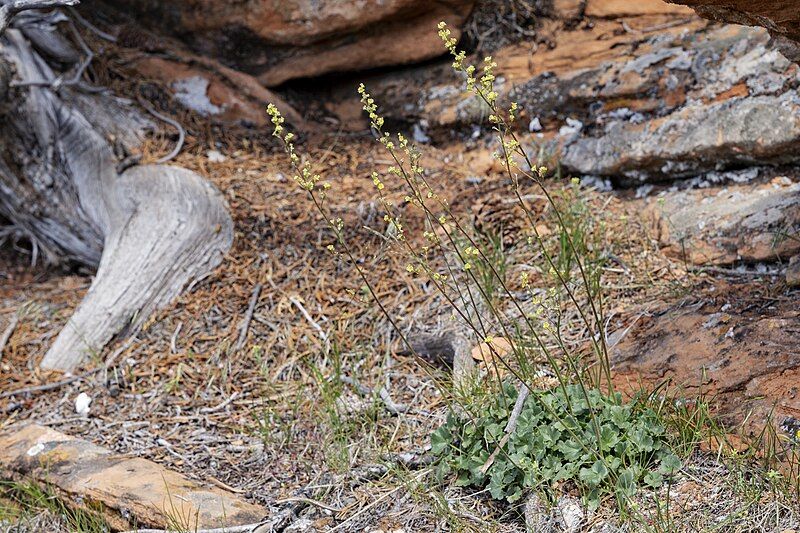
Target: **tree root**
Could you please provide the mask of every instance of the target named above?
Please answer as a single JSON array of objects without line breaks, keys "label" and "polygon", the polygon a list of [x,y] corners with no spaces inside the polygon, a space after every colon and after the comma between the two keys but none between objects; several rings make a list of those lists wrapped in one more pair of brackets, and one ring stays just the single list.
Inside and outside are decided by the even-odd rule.
[{"label": "tree root", "polygon": [[[64,86],[58,92],[50,86],[15,87],[11,97],[17,99],[0,121],[0,141],[5,149],[0,157],[0,213],[42,244],[50,261],[71,260],[99,268],[88,293],[41,362],[43,368],[72,371],[90,355],[97,355],[115,335],[137,329],[155,310],[171,302],[187,284],[202,277],[220,263],[233,240],[233,224],[222,195],[202,177],[185,169],[164,165],[133,166],[118,174],[117,163],[108,138],[134,145],[147,120],[106,94],[81,95]],[[9,29],[0,43],[0,67],[6,59],[21,80],[54,79],[53,73],[19,29]]]}]

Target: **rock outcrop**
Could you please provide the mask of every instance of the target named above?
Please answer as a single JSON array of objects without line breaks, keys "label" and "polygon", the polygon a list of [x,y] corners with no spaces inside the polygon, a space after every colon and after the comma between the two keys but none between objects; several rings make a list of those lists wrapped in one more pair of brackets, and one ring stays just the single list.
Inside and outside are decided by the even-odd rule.
[{"label": "rock outcrop", "polygon": [[566,146],[561,157],[562,165],[574,173],[615,177],[628,181],[660,179],[665,180],[695,175],[712,170],[766,163],[773,164],[797,162],[800,151],[800,97],[793,91],[778,96],[770,95],[734,98],[709,104],[693,103],[676,112],[637,124],[628,120],[616,120],[608,124],[602,134],[578,139]]},{"label": "rock outcrop", "polygon": [[[569,174],[597,176],[625,184],[662,181],[754,165],[780,165],[800,161],[800,69],[776,50],[766,29],[741,26],[709,24],[686,7],[660,2],[611,2],[588,0],[583,11],[564,7],[565,18],[544,19],[539,33],[549,36],[547,46],[522,43],[505,47],[492,54],[498,65],[497,87],[502,99],[519,103],[525,111],[519,127],[530,126],[529,142],[539,143]],[[416,124],[429,136],[446,136],[449,132],[485,122],[486,109],[463,88],[463,82],[444,61],[440,64],[373,76],[365,82],[387,117]],[[575,25],[575,12],[584,17]],[[344,87],[340,100],[346,102]]]},{"label": "rock outcrop", "polygon": [[443,51],[436,29],[437,22],[444,20],[457,32],[472,10],[474,0],[363,0],[356,2],[343,2],[335,0],[294,0],[290,1],[262,0],[244,3],[225,1],[199,0],[191,2],[166,2],[159,0],[122,0],[111,5],[141,20],[147,27],[159,29],[167,35],[181,38],[196,52],[216,59],[229,66],[255,76],[266,86],[275,86],[292,79],[317,76],[329,73],[360,70],[390,65],[408,64],[441,55]]},{"label": "rock outcrop", "polygon": [[[597,126],[585,136],[566,140],[560,162],[573,173],[615,177],[622,181],[643,181],[692,176],[708,171],[757,164],[781,164],[798,160],[800,141],[800,107],[798,69],[770,45],[765,30],[736,26],[724,27],[697,31],[676,38],[660,37],[651,41],[649,47],[629,59],[600,67],[593,76],[581,75],[581,83],[588,87],[599,111],[583,121]],[[614,100],[628,97],[630,104],[623,108],[614,106]]]},{"label": "rock outcrop", "polygon": [[787,56],[794,61],[800,61],[800,11],[796,3],[778,0],[668,0],[675,3],[690,6],[700,15],[712,20],[731,23],[764,27],[779,41]]}]

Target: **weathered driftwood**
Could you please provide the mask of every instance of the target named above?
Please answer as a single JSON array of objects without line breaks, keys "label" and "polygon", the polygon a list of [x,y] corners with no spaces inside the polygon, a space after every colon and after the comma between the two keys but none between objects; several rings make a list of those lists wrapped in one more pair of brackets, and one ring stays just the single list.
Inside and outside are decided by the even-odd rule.
[{"label": "weathered driftwood", "polygon": [[[42,37],[58,31],[42,17],[26,17],[26,24],[15,22],[0,38],[0,213],[14,224],[50,262],[71,261],[99,268],[87,295],[43,359],[42,367],[70,371],[92,354],[97,354],[116,335],[141,325],[154,310],[170,302],[189,283],[205,275],[219,263],[233,240],[232,222],[221,194],[200,176],[182,168],[163,165],[137,166],[117,173],[118,152],[135,149],[150,124],[132,105],[105,93],[83,91],[80,84],[64,85],[69,75],[57,76],[40,54],[35,42],[47,42],[48,56],[77,54],[64,39]],[[35,41],[26,36],[32,31],[39,36]]]},{"label": "weathered driftwood", "polygon": [[4,2],[0,7],[0,35],[4,32],[9,25],[14,16],[26,10],[42,9],[65,6],[73,6],[78,4],[78,0],[13,0],[8,2]]}]

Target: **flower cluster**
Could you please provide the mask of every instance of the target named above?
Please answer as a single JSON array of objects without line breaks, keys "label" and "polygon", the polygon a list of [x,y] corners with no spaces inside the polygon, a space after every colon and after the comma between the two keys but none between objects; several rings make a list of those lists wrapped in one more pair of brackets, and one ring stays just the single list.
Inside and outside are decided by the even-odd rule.
[{"label": "flower cluster", "polygon": [[[272,135],[276,137],[282,141],[286,151],[290,158],[291,163],[296,172],[292,179],[303,189],[307,191],[313,191],[320,180],[320,175],[313,172],[310,163],[306,161],[302,162],[300,157],[297,153],[293,143],[294,135],[291,131],[284,134],[285,128],[283,125],[285,120],[278,109],[274,104],[270,103],[267,107],[267,112],[274,127]],[[322,185],[323,191],[322,196],[324,199],[324,190],[331,188],[327,182]]]},{"label": "flower cluster", "polygon": [[457,39],[452,34],[446,23],[442,21],[438,25],[438,33],[446,48],[454,58],[452,66],[455,70],[466,74],[466,85],[468,91],[475,91],[491,105],[495,104],[498,94],[493,90],[493,85],[496,78],[494,71],[497,65],[491,56],[487,56],[484,60],[481,79],[479,80],[475,77],[476,69],[475,65],[465,65],[466,53],[465,51],[457,49]]},{"label": "flower cluster", "polygon": [[362,107],[369,117],[373,127],[379,130],[382,129],[385,119],[377,114],[377,106],[373,98],[366,92],[366,88],[362,82],[357,90],[361,98]]}]

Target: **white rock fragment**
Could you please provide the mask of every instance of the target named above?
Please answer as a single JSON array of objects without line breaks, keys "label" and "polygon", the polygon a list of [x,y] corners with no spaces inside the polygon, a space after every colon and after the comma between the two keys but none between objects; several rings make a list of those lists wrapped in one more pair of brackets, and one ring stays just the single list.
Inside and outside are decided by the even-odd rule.
[{"label": "white rock fragment", "polygon": [[287,533],[295,533],[312,532],[317,530],[313,526],[313,521],[307,518],[300,518],[285,528],[284,531]]},{"label": "white rock fragment", "polygon": [[556,522],[562,531],[576,533],[581,530],[581,527],[584,521],[584,510],[579,500],[571,496],[565,495],[558,498],[556,506]]},{"label": "white rock fragment", "polygon": [[212,115],[216,115],[222,113],[222,108],[212,103],[208,96],[207,92],[209,85],[209,80],[200,76],[195,76],[175,81],[172,85],[175,92],[175,98],[184,106],[205,116]]},{"label": "white rock fragment", "polygon": [[537,493],[532,493],[527,499],[525,503],[524,510],[526,529],[527,533],[536,533],[547,530],[550,523],[550,511]]},{"label": "white rock fragment", "polygon": [[582,122],[576,119],[570,118],[566,118],[566,125],[562,126],[559,130],[559,135],[565,137],[575,136],[581,132],[584,126]]},{"label": "white rock fragment", "polygon": [[45,446],[41,443],[37,443],[37,444],[33,446],[27,451],[27,455],[32,457],[37,455],[43,451]]},{"label": "white rock fragment", "polygon": [[650,184],[647,184],[640,186],[636,189],[635,196],[636,199],[641,199],[646,197],[654,190],[654,186]]},{"label": "white rock fragment", "polygon": [[538,132],[542,130],[542,126],[540,121],[538,117],[534,117],[530,122],[528,128],[530,132]]},{"label": "white rock fragment", "polygon": [[598,176],[587,175],[581,177],[580,180],[581,186],[585,188],[592,188],[600,192],[609,192],[613,190],[613,187],[610,179],[605,178],[605,179]]},{"label": "white rock fragment", "polygon": [[91,401],[92,401],[91,397],[84,392],[81,392],[75,400],[75,410],[78,415],[83,416],[87,416],[89,412],[90,408]]},{"label": "white rock fragment", "polygon": [[209,162],[214,163],[221,163],[227,161],[227,157],[217,150],[212,149],[207,151],[207,157]]}]

